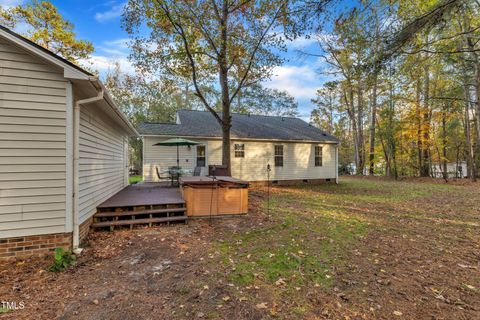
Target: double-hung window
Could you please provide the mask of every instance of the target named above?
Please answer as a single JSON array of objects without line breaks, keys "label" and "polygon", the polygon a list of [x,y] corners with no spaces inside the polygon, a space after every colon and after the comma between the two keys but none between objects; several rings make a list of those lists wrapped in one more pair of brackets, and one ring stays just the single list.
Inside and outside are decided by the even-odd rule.
[{"label": "double-hung window", "polygon": [[315,159],[314,160],[315,166],[322,166],[323,164],[323,147],[321,146],[315,146],[314,151],[314,155]]},{"label": "double-hung window", "polygon": [[196,166],[199,167],[205,167],[206,165],[206,146],[204,145],[197,145],[196,148]]},{"label": "double-hung window", "polygon": [[245,156],[245,145],[243,144],[235,144],[234,147],[234,152],[235,158],[244,158]]},{"label": "double-hung window", "polygon": [[275,167],[283,167],[284,153],[283,145],[275,145],[274,148],[274,161]]}]

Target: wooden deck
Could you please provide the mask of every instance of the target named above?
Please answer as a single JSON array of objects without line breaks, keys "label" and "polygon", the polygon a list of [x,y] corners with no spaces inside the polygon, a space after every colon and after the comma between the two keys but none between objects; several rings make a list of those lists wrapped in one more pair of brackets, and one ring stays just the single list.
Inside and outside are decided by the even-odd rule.
[{"label": "wooden deck", "polygon": [[147,206],[152,206],[172,204],[186,204],[178,187],[174,188],[168,187],[164,184],[158,183],[143,183],[139,184],[129,185],[107,200],[98,206],[96,207],[99,209],[128,207]]},{"label": "wooden deck", "polygon": [[97,212],[94,216],[93,228],[110,228],[110,230],[121,226],[146,225],[150,226],[155,223],[169,224],[175,222],[186,222],[189,217],[206,217],[241,214],[246,214],[248,210],[248,182],[228,177],[218,177],[214,179],[207,177],[187,177],[180,180],[181,187],[172,187],[164,183],[143,183],[127,186],[97,207]]},{"label": "wooden deck", "polygon": [[144,225],[146,224],[150,226],[154,223],[186,222],[187,218],[186,213],[185,202],[179,188],[172,188],[167,185],[159,183],[143,183],[128,186],[123,189],[97,207],[97,212],[94,216],[93,228],[103,228],[108,227],[111,231],[117,226],[123,226]]}]

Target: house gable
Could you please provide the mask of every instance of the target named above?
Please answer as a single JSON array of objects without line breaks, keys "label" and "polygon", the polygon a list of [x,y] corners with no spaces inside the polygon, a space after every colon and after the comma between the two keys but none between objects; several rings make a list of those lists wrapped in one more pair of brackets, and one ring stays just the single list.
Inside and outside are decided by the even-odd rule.
[{"label": "house gable", "polygon": [[17,46],[0,35],[0,205],[0,238],[33,234],[61,233],[66,231],[66,141],[67,93],[68,81],[64,78],[63,69],[45,62],[44,60]]}]

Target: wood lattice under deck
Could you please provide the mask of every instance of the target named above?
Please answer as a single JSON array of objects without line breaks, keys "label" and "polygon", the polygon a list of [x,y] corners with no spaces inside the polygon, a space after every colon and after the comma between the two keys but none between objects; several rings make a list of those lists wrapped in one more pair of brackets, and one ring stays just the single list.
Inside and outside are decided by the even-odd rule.
[{"label": "wood lattice under deck", "polygon": [[150,226],[155,223],[186,222],[187,218],[186,213],[185,202],[179,188],[170,188],[158,183],[143,183],[145,184],[131,185],[125,188],[98,206],[94,219],[93,228],[100,228],[109,227],[111,231],[117,226],[128,226],[133,227],[133,225],[146,224]]}]

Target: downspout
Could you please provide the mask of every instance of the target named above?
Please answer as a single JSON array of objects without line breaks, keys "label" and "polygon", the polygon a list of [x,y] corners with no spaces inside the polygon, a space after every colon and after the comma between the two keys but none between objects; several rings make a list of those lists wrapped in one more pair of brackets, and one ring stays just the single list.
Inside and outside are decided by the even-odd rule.
[{"label": "downspout", "polygon": [[339,148],[339,144],[337,144],[335,150],[335,163],[335,181],[337,185],[339,182],[339,160],[338,158],[339,154],[338,150]]},{"label": "downspout", "polygon": [[73,190],[73,249],[74,251],[78,249],[80,240],[79,237],[79,196],[78,198],[79,190],[79,146],[80,124],[80,109],[82,105],[86,105],[92,103],[103,100],[104,96],[104,89],[96,84],[96,82],[92,81],[93,85],[97,91],[97,96],[90,98],[79,100],[76,101],[74,105],[73,119]]}]

